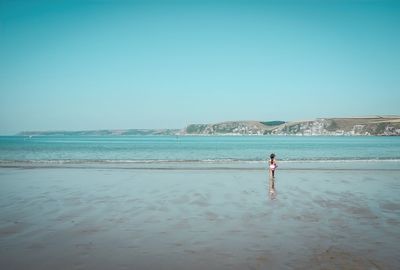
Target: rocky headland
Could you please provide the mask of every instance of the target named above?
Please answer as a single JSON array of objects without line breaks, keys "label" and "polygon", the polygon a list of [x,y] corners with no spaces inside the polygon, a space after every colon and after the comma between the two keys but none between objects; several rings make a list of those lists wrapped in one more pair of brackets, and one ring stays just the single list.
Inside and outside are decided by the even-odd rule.
[{"label": "rocky headland", "polygon": [[281,135],[304,136],[396,136],[400,136],[400,116],[372,116],[370,117],[329,118],[319,118],[312,120],[293,121],[289,122],[283,121],[232,121],[210,124],[191,124],[182,129],[133,129],[105,130],[71,131],[25,131],[18,134],[22,136],[51,135],[90,135],[94,136],[109,135],[212,135]]},{"label": "rocky headland", "polygon": [[314,120],[295,121],[291,122],[277,121],[264,122],[252,121],[235,121],[212,124],[193,124],[186,127],[181,133],[184,135],[270,135],[286,135],[309,136],[318,136],[322,135],[331,136],[341,136],[345,135],[352,136],[400,136],[400,117],[396,116],[386,117],[376,116],[378,117],[362,117],[340,118],[318,118]]}]

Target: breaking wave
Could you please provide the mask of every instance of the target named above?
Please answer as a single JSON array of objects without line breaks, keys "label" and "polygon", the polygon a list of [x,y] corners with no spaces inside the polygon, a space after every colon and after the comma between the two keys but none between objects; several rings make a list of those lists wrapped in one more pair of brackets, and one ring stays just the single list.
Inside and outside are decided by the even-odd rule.
[{"label": "breaking wave", "polygon": [[[120,169],[172,170],[267,170],[267,165],[265,160],[218,159],[188,160],[168,160],[158,159],[146,160],[124,159],[55,159],[51,160],[39,159],[33,160],[0,160],[0,168],[89,168]],[[400,158],[380,158],[378,159],[304,159],[278,160],[279,170],[391,170],[400,171]]]}]

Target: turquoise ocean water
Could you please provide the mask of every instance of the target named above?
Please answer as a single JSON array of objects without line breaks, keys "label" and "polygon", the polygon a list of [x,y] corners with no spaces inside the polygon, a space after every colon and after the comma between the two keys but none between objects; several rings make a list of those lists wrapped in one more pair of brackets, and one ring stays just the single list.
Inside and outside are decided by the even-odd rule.
[{"label": "turquoise ocean water", "polygon": [[256,136],[35,136],[31,137],[17,136],[0,136],[0,164],[6,164],[23,162],[30,163],[84,164],[89,163],[113,164],[156,163],[221,163],[256,163],[265,162],[269,154],[273,152],[277,154],[277,159],[282,162],[292,163],[325,162],[388,162],[400,164],[400,137],[328,137]]}]

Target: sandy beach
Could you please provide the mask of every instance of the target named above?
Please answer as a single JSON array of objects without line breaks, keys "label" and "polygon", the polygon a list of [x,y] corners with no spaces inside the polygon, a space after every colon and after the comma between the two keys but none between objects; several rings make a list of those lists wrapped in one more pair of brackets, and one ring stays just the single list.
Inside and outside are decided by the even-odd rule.
[{"label": "sandy beach", "polygon": [[400,263],[400,198],[400,175],[398,170],[376,171],[295,170],[278,171],[273,188],[266,172],[262,170],[151,170],[92,168],[38,168],[32,169],[0,168],[0,269],[237,269],[396,269]]}]

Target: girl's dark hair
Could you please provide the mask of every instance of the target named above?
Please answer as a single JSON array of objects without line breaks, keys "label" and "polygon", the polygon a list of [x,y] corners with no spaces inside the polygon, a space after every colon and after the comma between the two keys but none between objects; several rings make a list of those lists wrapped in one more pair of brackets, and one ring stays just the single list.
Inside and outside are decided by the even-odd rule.
[{"label": "girl's dark hair", "polygon": [[271,159],[275,158],[275,154],[273,152],[270,156]]}]

